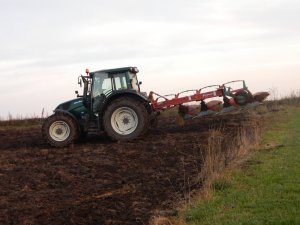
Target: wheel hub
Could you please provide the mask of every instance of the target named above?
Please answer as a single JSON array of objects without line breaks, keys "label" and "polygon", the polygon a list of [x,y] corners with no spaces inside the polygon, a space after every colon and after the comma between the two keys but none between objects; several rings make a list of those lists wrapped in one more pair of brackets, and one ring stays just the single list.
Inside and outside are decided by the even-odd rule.
[{"label": "wheel hub", "polygon": [[123,107],[116,109],[113,113],[111,117],[111,125],[115,132],[122,135],[128,135],[135,131],[138,125],[138,117],[135,111],[132,109],[128,107]]},{"label": "wheel hub", "polygon": [[130,119],[126,117],[124,117],[123,120],[123,124],[126,125],[129,123],[130,123]]},{"label": "wheel hub", "polygon": [[70,129],[69,125],[66,122],[62,121],[54,121],[49,128],[49,134],[52,139],[56,141],[64,141],[69,137],[71,132]]},{"label": "wheel hub", "polygon": [[63,131],[61,130],[63,129],[60,128],[56,129],[55,133],[58,135],[61,135]]}]

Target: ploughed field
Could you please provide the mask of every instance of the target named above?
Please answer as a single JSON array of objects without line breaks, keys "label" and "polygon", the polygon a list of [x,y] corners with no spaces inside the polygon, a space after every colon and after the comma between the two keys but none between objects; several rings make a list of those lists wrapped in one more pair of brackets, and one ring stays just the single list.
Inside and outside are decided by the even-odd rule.
[{"label": "ploughed field", "polygon": [[[249,133],[245,135],[253,135],[253,130],[258,124],[260,120],[258,116],[253,117],[250,113],[245,112],[231,115],[227,115],[210,118],[201,118],[189,121],[184,127],[178,127],[175,123],[173,118],[160,117],[157,128],[152,129],[146,136],[132,142],[114,142],[96,135],[89,136],[83,141],[67,148],[58,149],[50,147],[42,140],[39,126],[31,128],[10,128],[0,127],[0,224],[53,224],[57,225],[78,224],[148,224],[152,216],[159,215],[171,215],[179,202],[187,199],[192,190],[201,188],[202,178],[200,176],[207,150],[210,149],[212,133],[218,133],[217,143],[222,151],[232,147],[234,138],[242,127],[249,126]],[[224,159],[225,164],[231,159]]]}]

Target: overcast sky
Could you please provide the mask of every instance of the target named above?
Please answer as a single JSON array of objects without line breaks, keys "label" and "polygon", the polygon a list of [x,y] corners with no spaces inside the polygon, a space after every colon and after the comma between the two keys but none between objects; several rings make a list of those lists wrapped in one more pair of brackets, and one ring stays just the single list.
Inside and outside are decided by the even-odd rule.
[{"label": "overcast sky", "polygon": [[187,89],[193,89],[212,84],[220,84],[233,79],[245,79],[250,90],[254,92],[272,89],[278,90],[279,95],[284,95],[293,90],[298,92],[300,81],[300,0],[294,0],[154,0],[81,0],[0,0],[0,117],[7,118],[7,114],[28,116],[39,115],[44,107],[49,114],[59,103],[75,97],[74,90],[80,90],[77,84],[77,77],[88,68],[92,71],[127,66],[136,66],[140,69],[139,78],[143,82],[142,89],[148,92],[152,90],[164,94],[172,93]]}]

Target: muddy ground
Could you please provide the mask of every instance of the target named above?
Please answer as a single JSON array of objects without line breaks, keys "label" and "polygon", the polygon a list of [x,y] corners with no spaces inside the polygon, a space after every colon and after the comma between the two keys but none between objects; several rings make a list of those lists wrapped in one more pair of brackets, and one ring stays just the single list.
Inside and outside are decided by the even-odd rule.
[{"label": "muddy ground", "polygon": [[252,116],[247,113],[233,115],[221,116],[215,118],[199,119],[191,121],[181,129],[175,124],[174,119],[161,117],[157,128],[153,129],[144,137],[133,142],[125,143],[114,142],[98,136],[88,136],[85,141],[63,149],[56,149],[48,146],[41,138],[40,127],[27,129],[15,128],[0,128],[0,224],[33,224],[44,225],[93,224],[97,225],[106,224],[148,224],[152,215],[165,214],[169,216],[176,213],[174,210],[179,202],[184,201],[192,190],[200,188],[202,182],[199,178],[211,130],[216,129],[221,130],[223,137],[222,148],[231,143],[241,125],[253,120]]}]

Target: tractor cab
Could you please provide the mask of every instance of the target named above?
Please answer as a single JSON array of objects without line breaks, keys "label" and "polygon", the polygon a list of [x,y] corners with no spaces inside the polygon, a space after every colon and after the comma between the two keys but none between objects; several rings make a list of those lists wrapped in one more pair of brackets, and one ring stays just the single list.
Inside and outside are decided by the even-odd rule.
[{"label": "tractor cab", "polygon": [[105,96],[112,94],[110,93],[114,91],[129,90],[134,90],[138,92],[140,91],[139,86],[139,84],[137,78],[138,69],[135,67],[127,67],[125,68],[114,69],[108,70],[103,70],[90,73],[90,77],[92,78],[92,86],[91,90],[92,94],[93,97],[98,96],[102,94],[107,95]]},{"label": "tractor cab", "polygon": [[113,95],[118,95],[127,93],[131,93],[140,94],[140,84],[137,78],[138,69],[135,67],[126,67],[122,68],[112,69],[106,70],[102,70],[89,73],[87,69],[87,76],[79,76],[79,84],[84,83],[84,89],[83,96],[78,96],[83,98],[83,104],[88,108],[94,113],[98,113],[102,108],[103,103]]}]

